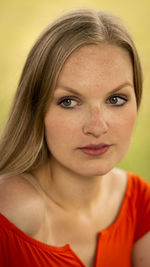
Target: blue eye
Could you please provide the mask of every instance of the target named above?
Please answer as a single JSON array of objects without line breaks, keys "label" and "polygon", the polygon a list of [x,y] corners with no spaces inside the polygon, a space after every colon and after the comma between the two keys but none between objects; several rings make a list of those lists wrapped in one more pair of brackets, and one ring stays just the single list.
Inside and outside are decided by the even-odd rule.
[{"label": "blue eye", "polygon": [[116,106],[123,106],[127,101],[128,100],[124,97],[120,96],[112,96],[108,99],[109,103],[110,104]]}]

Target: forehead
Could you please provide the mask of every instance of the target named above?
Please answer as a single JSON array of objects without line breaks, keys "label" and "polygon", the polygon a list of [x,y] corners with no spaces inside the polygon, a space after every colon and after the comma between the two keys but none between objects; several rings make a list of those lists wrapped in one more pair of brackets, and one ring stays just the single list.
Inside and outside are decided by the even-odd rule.
[{"label": "forehead", "polygon": [[114,45],[106,44],[101,44],[99,45],[88,45],[78,49],[71,54],[66,61],[59,75],[58,79],[58,83],[64,83],[68,81],[71,82],[79,82],[86,85],[86,82],[91,80],[91,82],[99,81],[100,82],[107,79],[112,80],[117,79],[119,83],[119,76],[120,78],[120,82],[125,79],[133,79],[132,62],[129,53],[124,49],[120,47]]}]

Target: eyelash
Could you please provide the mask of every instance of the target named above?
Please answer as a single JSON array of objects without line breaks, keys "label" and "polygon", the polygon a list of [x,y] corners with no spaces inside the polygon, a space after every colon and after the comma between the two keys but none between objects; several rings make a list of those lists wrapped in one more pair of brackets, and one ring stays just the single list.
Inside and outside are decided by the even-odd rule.
[{"label": "eyelash", "polygon": [[65,100],[78,101],[79,102],[79,100],[76,100],[78,99],[71,97],[73,96],[65,96],[67,97],[63,97],[57,101],[57,104],[66,109],[72,109],[75,107],[69,107],[61,105]]},{"label": "eyelash", "polygon": [[[68,109],[73,109],[76,105],[72,107],[68,106],[69,107],[65,106],[62,105],[65,100],[78,101],[79,103],[79,100],[71,96],[66,96],[64,97],[63,97],[57,101],[57,105],[59,105],[63,108]],[[125,101],[121,104],[117,105],[117,103],[115,104],[111,104],[111,103],[109,104],[115,107],[120,107],[124,105],[125,105],[125,104],[128,100],[128,98],[127,97],[123,95],[124,96],[120,95],[114,95],[112,96],[111,96],[107,99],[106,104],[108,100],[109,101],[111,100],[109,99],[117,98],[115,99],[120,98],[118,99]]]},{"label": "eyelash", "polygon": [[116,105],[118,104],[113,104],[109,103],[113,106],[120,107],[124,105],[125,105],[125,104],[128,100],[127,96],[122,95],[124,96],[120,95],[114,95],[110,97],[109,96],[108,100],[115,98],[117,99],[118,98],[123,101],[125,101],[121,104]]}]

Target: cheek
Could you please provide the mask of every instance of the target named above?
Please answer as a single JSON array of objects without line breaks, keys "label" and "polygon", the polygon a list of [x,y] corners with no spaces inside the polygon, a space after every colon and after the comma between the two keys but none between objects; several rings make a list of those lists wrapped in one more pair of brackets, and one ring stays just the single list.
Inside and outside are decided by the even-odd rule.
[{"label": "cheek", "polygon": [[131,129],[133,129],[136,121],[137,113],[133,113],[135,114],[131,114],[128,119],[128,124]]},{"label": "cheek", "polygon": [[57,142],[65,140],[71,138],[73,138],[79,127],[77,120],[69,119],[70,118],[65,119],[65,117],[60,114],[60,116],[51,117],[47,117],[45,120],[45,131],[46,139],[53,142],[55,141]]},{"label": "cheek", "polygon": [[125,130],[131,130],[132,131],[134,127],[136,120],[137,115],[137,111],[136,107],[132,110],[131,108],[131,112],[129,109],[129,112],[126,114],[125,119],[125,123],[124,121],[125,126],[127,129]]},{"label": "cheek", "polygon": [[129,140],[130,142],[130,139],[132,136],[133,131],[134,127],[136,121],[137,113],[136,109],[131,112],[126,113],[123,117],[122,115],[116,127],[117,129],[118,134],[120,134],[120,137],[124,138],[124,141],[128,141]]}]

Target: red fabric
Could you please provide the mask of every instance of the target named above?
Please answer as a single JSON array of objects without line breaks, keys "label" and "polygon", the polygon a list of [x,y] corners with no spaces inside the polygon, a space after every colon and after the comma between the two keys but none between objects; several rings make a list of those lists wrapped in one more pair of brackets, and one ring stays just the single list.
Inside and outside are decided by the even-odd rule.
[{"label": "red fabric", "polygon": [[[100,232],[98,236],[97,248],[95,260],[95,267],[109,267],[116,266],[127,267],[131,266],[131,255],[133,244],[141,237],[150,230],[150,185],[139,177],[130,173],[128,176],[128,184],[122,205],[117,220],[110,226],[106,229]],[[35,240],[24,233],[16,227],[1,214],[0,215],[0,267],[57,267],[55,266],[63,267],[81,267],[85,266],[84,264],[72,250],[68,244],[63,247],[54,247]]]}]

